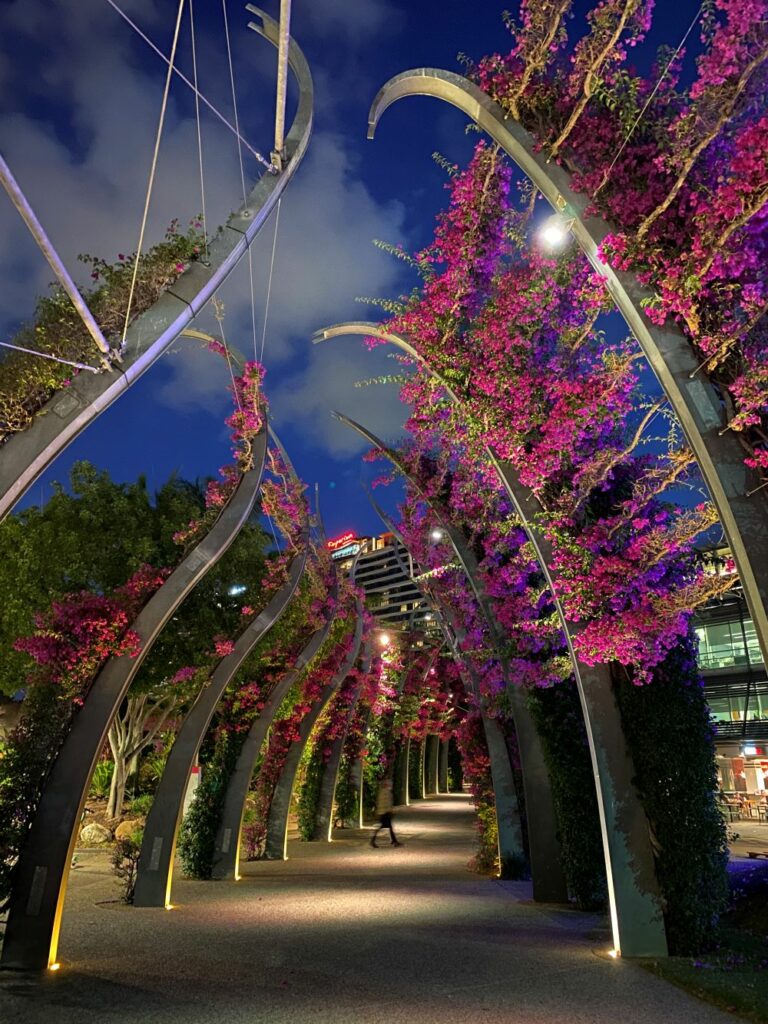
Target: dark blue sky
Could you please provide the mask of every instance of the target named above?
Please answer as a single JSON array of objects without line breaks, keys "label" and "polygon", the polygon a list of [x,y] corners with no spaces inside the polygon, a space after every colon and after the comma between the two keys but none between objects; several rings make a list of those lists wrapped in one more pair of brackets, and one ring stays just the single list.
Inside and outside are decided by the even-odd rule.
[{"label": "dark blue sky", "polygon": [[[383,351],[368,355],[358,339],[342,339],[314,349],[309,340],[314,329],[343,319],[378,317],[375,309],[354,302],[357,296],[393,296],[411,286],[403,266],[372,247],[374,236],[415,249],[429,241],[436,213],[445,201],[445,176],[431,158],[436,149],[455,162],[466,160],[476,139],[458,112],[427,99],[407,99],[386,113],[374,142],[365,141],[368,106],[379,87],[391,76],[412,66],[457,67],[459,50],[473,57],[510,46],[500,13],[508,4],[459,0],[294,0],[293,32],[311,64],[317,93],[315,132],[307,159],[288,189],[281,211],[264,359],[275,423],[303,479],[319,484],[328,533],[379,532],[380,525],[359,488],[361,444],[330,420],[330,408],[345,410],[385,436],[394,436],[403,417],[393,388],[353,388],[354,381],[395,370]],[[163,66],[103,0],[4,0],[0,7],[0,146],[73,273],[88,280],[74,257],[88,251],[110,258],[135,248],[164,77]],[[51,481],[64,479],[73,460],[86,458],[126,481],[144,472],[156,486],[174,470],[189,478],[212,474],[226,457],[224,381],[208,356],[181,341],[137,386],[90,427],[31,491],[27,500],[45,500]],[[200,210],[194,106],[182,84],[174,84],[150,221],[151,241],[174,216],[185,222]],[[242,134],[266,153],[271,144],[275,58],[270,46],[246,29],[247,16],[240,4],[227,0]],[[5,284],[0,302],[0,328],[7,334],[31,313],[35,296],[52,276],[7,202],[0,197],[0,273]],[[240,202],[239,174],[234,139],[204,115],[205,188],[209,230]],[[231,98],[219,0],[196,1],[195,18],[201,90],[231,118]],[[242,264],[223,291],[228,339],[247,353],[253,351],[247,267]],[[661,41],[678,44],[699,5],[691,0],[659,5],[652,34],[635,59],[645,68]],[[120,4],[167,53],[177,6],[176,0],[128,0]],[[274,223],[267,224],[255,249],[256,345],[260,346]],[[191,78],[190,27],[185,17],[178,63]],[[246,157],[245,174],[252,183],[259,166]],[[268,0],[264,9],[277,16],[278,0]],[[199,326],[210,330],[214,321],[203,315]]]}]

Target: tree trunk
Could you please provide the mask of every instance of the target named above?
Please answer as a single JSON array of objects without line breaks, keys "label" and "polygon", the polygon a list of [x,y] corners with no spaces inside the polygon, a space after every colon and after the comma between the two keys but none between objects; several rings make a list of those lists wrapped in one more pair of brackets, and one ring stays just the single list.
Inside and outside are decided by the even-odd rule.
[{"label": "tree trunk", "polygon": [[124,802],[127,777],[126,763],[124,756],[115,756],[115,766],[112,777],[107,807],[107,817],[111,819],[117,818],[122,812]]}]

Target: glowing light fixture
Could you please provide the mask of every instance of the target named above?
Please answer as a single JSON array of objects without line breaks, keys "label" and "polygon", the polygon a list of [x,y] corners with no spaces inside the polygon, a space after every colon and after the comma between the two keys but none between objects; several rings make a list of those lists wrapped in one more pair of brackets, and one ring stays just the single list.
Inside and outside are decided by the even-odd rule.
[{"label": "glowing light fixture", "polygon": [[165,906],[165,910],[169,911],[175,909],[174,905],[170,904],[171,903],[166,903]]},{"label": "glowing light fixture", "polygon": [[390,638],[389,634],[385,633],[381,633],[378,638],[379,644],[384,647],[388,646],[390,642]]},{"label": "glowing light fixture", "polygon": [[564,246],[569,239],[570,231],[574,221],[565,217],[561,214],[555,213],[546,219],[539,230],[538,236],[544,247],[550,250],[558,249]]},{"label": "glowing light fixture", "polygon": [[434,542],[438,542],[442,540],[444,536],[443,530],[439,528],[434,528],[430,534],[430,539]]},{"label": "glowing light fixture", "polygon": [[55,963],[50,964],[48,968],[51,971],[56,971],[60,970],[61,966],[62,965],[58,962],[53,962]]},{"label": "glowing light fixture", "polygon": [[615,959],[619,958],[620,954],[618,950],[616,949],[612,949],[608,951],[608,955],[613,959]]},{"label": "glowing light fixture", "polygon": [[244,593],[247,589],[246,585],[236,584],[229,587],[228,592],[229,596],[237,596]]}]

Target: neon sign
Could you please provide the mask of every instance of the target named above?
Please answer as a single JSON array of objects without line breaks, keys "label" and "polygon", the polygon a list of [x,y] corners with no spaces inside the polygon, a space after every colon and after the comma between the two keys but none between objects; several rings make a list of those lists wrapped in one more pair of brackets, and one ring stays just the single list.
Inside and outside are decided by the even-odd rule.
[{"label": "neon sign", "polygon": [[331,558],[334,560],[339,560],[354,556],[359,553],[361,546],[358,542],[354,542],[350,544],[335,550],[331,554]]},{"label": "neon sign", "polygon": [[327,541],[327,548],[332,551],[335,551],[343,547],[352,543],[355,539],[355,534],[350,531],[336,538]]}]

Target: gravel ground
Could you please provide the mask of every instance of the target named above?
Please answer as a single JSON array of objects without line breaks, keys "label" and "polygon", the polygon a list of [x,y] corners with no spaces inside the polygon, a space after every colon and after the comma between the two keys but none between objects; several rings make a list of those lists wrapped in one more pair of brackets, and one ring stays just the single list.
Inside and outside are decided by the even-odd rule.
[{"label": "gravel ground", "polygon": [[473,816],[466,796],[439,797],[401,810],[395,821],[404,847],[371,849],[366,831],[340,833],[334,844],[289,844],[289,861],[245,864],[239,883],[177,881],[171,912],[123,907],[118,904],[104,853],[83,853],[71,878],[60,947],[61,970],[38,977],[6,972],[0,974],[0,1019],[5,1024],[100,1024],[110,1021],[173,1024],[284,1024],[432,1024],[518,1023],[523,1024],[733,1024],[734,1018],[699,1001],[631,963],[606,958],[609,936],[604,919],[562,908],[532,904],[529,885],[477,877],[466,870],[473,846]]}]

